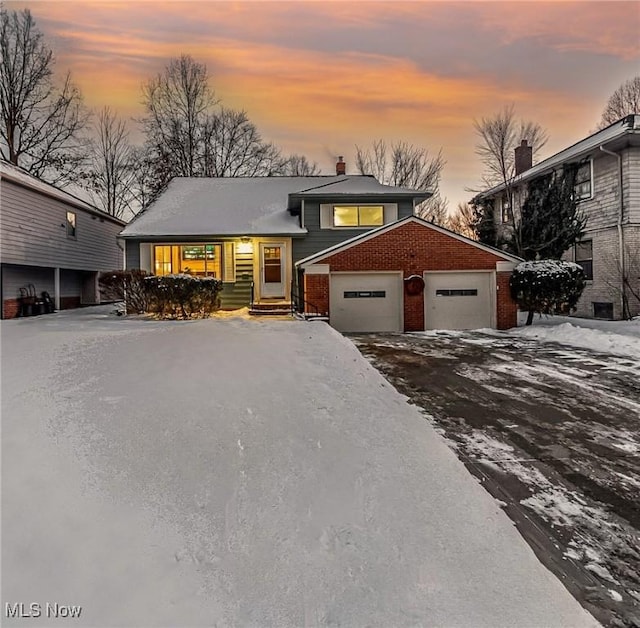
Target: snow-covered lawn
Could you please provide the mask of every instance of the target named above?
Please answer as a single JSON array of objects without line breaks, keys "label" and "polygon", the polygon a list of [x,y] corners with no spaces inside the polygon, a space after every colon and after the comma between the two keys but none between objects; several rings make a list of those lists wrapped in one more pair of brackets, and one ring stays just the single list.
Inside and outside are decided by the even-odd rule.
[{"label": "snow-covered lawn", "polygon": [[[539,562],[498,505],[471,476],[429,424],[344,338],[323,323],[227,318],[188,322],[161,322],[113,317],[108,307],[2,322],[2,611],[7,603],[41,604],[42,616],[34,625],[50,625],[46,603],[82,606],[81,626],[593,626],[597,624]],[[2,625],[24,625],[25,620],[4,618]]]},{"label": "snow-covered lawn", "polygon": [[[614,355],[625,356],[640,360],[640,318],[629,321],[610,321],[559,316],[536,316],[532,325],[528,327],[521,326],[510,332],[517,335],[532,337],[544,342],[551,341]],[[521,323],[526,319],[526,313],[520,315]]]}]

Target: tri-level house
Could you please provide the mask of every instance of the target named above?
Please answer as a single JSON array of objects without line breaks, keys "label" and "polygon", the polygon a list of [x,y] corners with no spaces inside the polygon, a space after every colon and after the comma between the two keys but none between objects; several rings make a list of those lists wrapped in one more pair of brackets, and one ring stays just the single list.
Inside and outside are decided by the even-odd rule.
[{"label": "tri-level house", "polygon": [[[160,275],[182,273],[220,278],[223,282],[222,309],[234,309],[249,306],[254,313],[298,309],[329,316],[332,325],[343,331],[396,331],[425,329],[425,325],[465,328],[487,326],[509,327],[515,324],[515,310],[505,286],[498,295],[498,285],[503,283],[516,259],[430,224],[414,216],[416,205],[431,195],[427,192],[384,185],[371,176],[345,174],[345,164],[341,157],[336,166],[336,176],[221,178],[174,178],[159,198],[130,222],[120,234],[126,248],[126,267]],[[433,299],[426,300],[424,273],[428,273],[426,285],[433,293]]]},{"label": "tri-level house", "polygon": [[47,293],[52,309],[63,309],[100,303],[98,277],[100,272],[123,268],[123,252],[116,238],[125,224],[81,199],[33,176],[24,170],[4,161],[0,161],[0,288],[3,318],[12,318],[21,314],[35,314],[44,312],[42,293]]},{"label": "tri-level house", "polygon": [[478,195],[481,200],[493,202],[494,219],[499,228],[509,228],[511,203],[516,221],[529,184],[538,177],[570,166],[576,168],[575,195],[579,202],[579,208],[587,217],[586,229],[580,242],[564,254],[566,259],[582,265],[588,281],[575,313],[579,316],[612,319],[629,318],[640,314],[640,114],[630,115],[540,162],[532,166],[531,149],[524,140],[516,150],[516,175],[509,185],[499,185]]},{"label": "tri-level house", "polygon": [[187,272],[197,276],[212,276],[223,280],[222,308],[229,309],[251,305],[254,309],[290,308],[297,283],[295,262],[361,233],[412,215],[416,204],[429,197],[429,193],[383,185],[371,176],[344,174],[344,161],[337,162],[335,176],[253,177],[225,178],[174,178],[156,201],[133,219],[120,234],[126,245],[126,268],[140,268],[158,275]]}]

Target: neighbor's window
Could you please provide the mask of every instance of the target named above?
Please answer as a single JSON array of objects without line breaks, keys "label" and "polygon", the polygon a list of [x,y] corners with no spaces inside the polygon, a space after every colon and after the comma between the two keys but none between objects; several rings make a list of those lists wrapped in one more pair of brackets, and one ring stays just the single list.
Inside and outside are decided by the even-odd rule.
[{"label": "neighbor's window", "polygon": [[586,240],[575,244],[575,262],[580,265],[583,269],[587,280],[593,280],[593,265],[592,240]]},{"label": "neighbor's window", "polygon": [[384,224],[384,211],[383,206],[378,205],[374,206],[362,205],[364,206],[333,206],[333,225],[336,227],[360,227],[379,226]]},{"label": "neighbor's window", "polygon": [[67,237],[76,239],[76,213],[68,211],[66,214],[66,229]]},{"label": "neighbor's window", "polygon": [[592,172],[591,161],[588,162],[583,164],[578,169],[575,176],[574,189],[574,195],[576,200],[592,199]]},{"label": "neighbor's window", "polygon": [[501,199],[500,203],[501,211],[501,222],[506,223],[510,222],[510,209],[511,207],[508,196],[506,196]]}]

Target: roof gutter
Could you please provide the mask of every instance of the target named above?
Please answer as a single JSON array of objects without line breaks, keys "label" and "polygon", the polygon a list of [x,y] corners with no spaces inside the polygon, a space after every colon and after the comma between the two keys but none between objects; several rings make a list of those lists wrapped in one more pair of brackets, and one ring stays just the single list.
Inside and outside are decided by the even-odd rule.
[{"label": "roof gutter", "polygon": [[623,227],[624,207],[623,184],[623,171],[622,158],[620,154],[606,149],[604,145],[600,145],[599,150],[606,154],[616,157],[618,162],[619,207],[617,224],[619,251],[620,283],[621,305],[622,317],[626,320],[629,316],[627,301],[625,275],[626,271],[624,249],[624,234]]}]

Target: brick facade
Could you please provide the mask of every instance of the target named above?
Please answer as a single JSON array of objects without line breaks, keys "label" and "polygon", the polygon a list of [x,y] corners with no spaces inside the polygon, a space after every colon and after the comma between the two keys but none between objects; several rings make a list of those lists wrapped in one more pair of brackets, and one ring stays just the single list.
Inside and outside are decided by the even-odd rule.
[{"label": "brick facade", "polygon": [[3,302],[3,319],[8,319],[17,317],[20,309],[20,302],[16,299],[5,299]]},{"label": "brick facade", "polygon": [[[330,265],[330,272],[387,271],[402,271],[405,279],[413,275],[423,276],[423,271],[465,271],[480,270],[495,271],[497,262],[503,262],[505,258],[458,239],[425,224],[410,221],[327,257],[317,263]],[[511,328],[517,325],[517,304],[511,299],[508,285],[511,272],[501,272],[496,274],[497,289],[496,300],[497,305],[496,322],[499,329]],[[329,275],[305,275],[305,299],[324,311],[329,313]],[[404,292],[404,331],[424,331],[424,295],[409,295]]]}]

